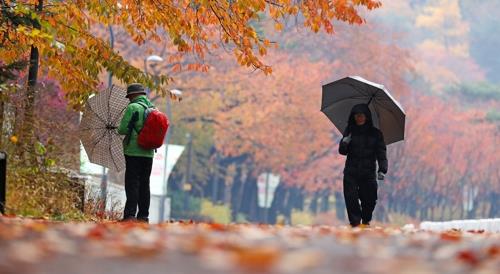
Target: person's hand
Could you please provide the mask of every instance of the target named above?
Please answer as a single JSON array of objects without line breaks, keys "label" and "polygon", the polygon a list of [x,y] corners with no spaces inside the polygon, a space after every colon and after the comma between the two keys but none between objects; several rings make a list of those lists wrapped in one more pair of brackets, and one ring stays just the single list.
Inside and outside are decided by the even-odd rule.
[{"label": "person's hand", "polygon": [[378,172],[377,177],[378,180],[384,180],[385,176],[386,175],[382,172]]},{"label": "person's hand", "polygon": [[351,134],[350,134],[347,136],[342,138],[342,142],[345,142],[343,143],[349,144],[351,140]]}]

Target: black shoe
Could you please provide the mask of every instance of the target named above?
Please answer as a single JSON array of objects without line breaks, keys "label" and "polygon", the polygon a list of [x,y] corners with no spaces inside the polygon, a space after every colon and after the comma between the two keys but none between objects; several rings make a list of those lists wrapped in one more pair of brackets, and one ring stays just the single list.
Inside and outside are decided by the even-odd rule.
[{"label": "black shoe", "polygon": [[149,218],[147,217],[137,217],[137,220],[138,222],[147,223],[149,224]]},{"label": "black shoe", "polygon": [[359,223],[357,224],[350,224],[352,228],[358,227],[360,224]]},{"label": "black shoe", "polygon": [[127,217],[124,217],[124,218],[119,221],[121,222],[136,222],[137,220],[135,217],[131,216]]}]

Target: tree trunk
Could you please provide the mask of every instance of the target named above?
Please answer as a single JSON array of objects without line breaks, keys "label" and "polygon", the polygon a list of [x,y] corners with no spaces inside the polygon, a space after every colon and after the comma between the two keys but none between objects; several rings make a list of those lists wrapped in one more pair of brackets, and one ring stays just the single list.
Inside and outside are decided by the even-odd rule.
[{"label": "tree trunk", "polygon": [[249,202],[250,200],[249,215],[249,220],[256,221],[258,217],[258,208],[257,195],[258,191],[257,188],[257,184],[255,181],[253,184],[252,190],[250,193],[251,196]]},{"label": "tree trunk", "polygon": [[442,203],[444,204],[441,204],[440,209],[441,213],[439,219],[441,222],[444,221],[445,217],[446,205],[446,203]]},{"label": "tree trunk", "polygon": [[310,211],[314,214],[317,214],[318,210],[318,201],[319,195],[317,191],[313,194],[313,197],[311,201],[310,207]]},{"label": "tree trunk", "polygon": [[285,195],[283,203],[284,207],[283,209],[283,213],[285,217],[285,223],[286,225],[290,225],[291,223],[291,215],[292,209],[290,199],[290,190],[288,189],[285,190]]},{"label": "tree trunk", "polygon": [[477,201],[474,199],[473,201],[471,211],[470,209],[467,213],[467,219],[475,219],[476,217],[477,205]]},{"label": "tree trunk", "polygon": [[5,105],[3,101],[0,101],[0,148],[3,147],[4,131],[3,132],[4,126],[4,121],[5,121],[4,117],[4,113]]},{"label": "tree trunk", "polygon": [[232,196],[231,203],[231,219],[234,223],[235,222],[237,218],[237,214],[239,213],[240,209],[242,193],[241,192],[243,188],[242,172],[242,168],[241,165],[237,165],[235,174],[234,175],[232,180],[233,182],[232,186],[231,195]]},{"label": "tree trunk", "polygon": [[341,221],[345,221],[345,213],[346,211],[344,199],[342,193],[338,191],[337,190],[334,194],[335,198],[335,203],[336,215],[337,219]]},{"label": "tree trunk", "polygon": [[496,218],[500,216],[499,211],[498,213],[499,207],[500,194],[496,192],[491,192],[489,196],[490,207],[488,215],[489,218]]},{"label": "tree trunk", "polygon": [[434,221],[435,221],[435,206],[431,206],[431,220]]},{"label": "tree trunk", "polygon": [[231,194],[232,182],[231,184],[230,180],[226,179],[225,181],[224,198],[224,203],[229,206],[231,205]]},{"label": "tree trunk", "polygon": [[211,188],[212,186],[211,193],[211,199],[214,204],[217,202],[217,175],[215,172],[212,176],[211,181]]},{"label": "tree trunk", "polygon": [[320,207],[320,212],[328,212],[329,210],[330,205],[329,204],[329,199],[330,195],[328,190],[325,190],[323,193],[321,200]]},{"label": "tree trunk", "polygon": [[237,212],[240,212],[242,207],[244,194],[245,190],[246,183],[248,178],[246,174],[242,174],[242,178],[240,180],[240,184],[238,193],[237,206]]},{"label": "tree trunk", "polygon": [[427,214],[428,208],[426,207],[422,207],[420,211],[420,219],[422,220],[426,220],[427,218]]},{"label": "tree trunk", "polygon": [[480,218],[486,218],[487,216],[487,202],[484,201],[486,201],[486,197],[482,197],[484,198],[480,200],[483,201],[482,204],[481,214]]},{"label": "tree trunk", "polygon": [[[21,134],[22,138],[20,139],[24,147],[23,151],[26,159],[30,159],[32,157],[26,157],[33,155],[34,143],[34,111],[36,90],[36,86],[38,77],[39,59],[39,53],[38,48],[34,45],[31,46],[29,69],[28,76],[28,84],[26,92],[25,102],[24,107],[24,119],[21,130]],[[43,2],[44,1],[40,0],[36,8],[36,12],[41,12],[43,7]],[[34,24],[35,28],[40,29],[40,25],[38,23]],[[27,162],[28,166],[33,163]]]}]

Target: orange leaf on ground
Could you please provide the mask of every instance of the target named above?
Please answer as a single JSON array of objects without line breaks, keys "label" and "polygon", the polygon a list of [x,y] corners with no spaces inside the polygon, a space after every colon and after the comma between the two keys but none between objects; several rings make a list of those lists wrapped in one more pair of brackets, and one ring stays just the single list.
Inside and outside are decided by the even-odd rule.
[{"label": "orange leaf on ground", "polygon": [[252,271],[258,271],[258,272],[270,270],[277,262],[281,255],[279,249],[274,247],[256,247],[252,248],[244,248],[236,251],[236,261],[239,266],[247,270]]}]

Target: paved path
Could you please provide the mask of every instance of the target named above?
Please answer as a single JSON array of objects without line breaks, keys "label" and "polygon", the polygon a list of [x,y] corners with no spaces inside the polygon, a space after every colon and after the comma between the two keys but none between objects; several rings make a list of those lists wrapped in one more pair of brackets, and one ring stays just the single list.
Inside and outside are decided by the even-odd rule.
[{"label": "paved path", "polygon": [[325,226],[309,227],[291,227],[247,225],[221,225],[170,223],[158,225],[111,223],[61,223],[38,220],[0,217],[0,274],[26,273],[57,274],[121,274],[132,273],[136,274],[173,273],[177,274],[226,273],[398,273],[461,273],[498,274],[500,269],[500,234],[483,232],[461,232],[457,231],[435,232],[421,231],[410,228],[405,229],[376,227],[364,230]]}]

